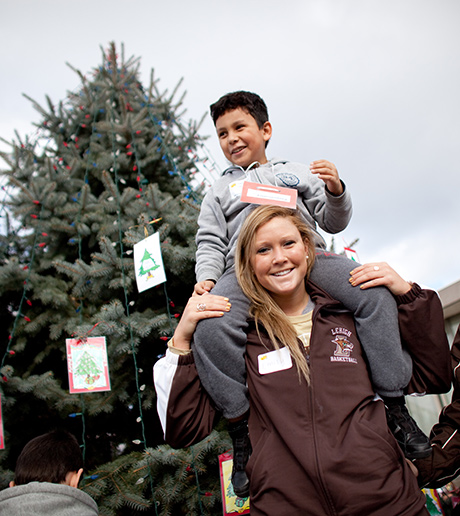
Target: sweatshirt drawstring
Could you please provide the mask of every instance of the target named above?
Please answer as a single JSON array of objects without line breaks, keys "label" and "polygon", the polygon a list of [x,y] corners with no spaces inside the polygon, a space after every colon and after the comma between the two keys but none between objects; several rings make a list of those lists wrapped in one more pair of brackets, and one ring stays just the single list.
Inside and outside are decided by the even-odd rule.
[{"label": "sweatshirt drawstring", "polygon": [[[245,169],[239,165],[235,165],[224,171],[223,175],[226,173],[236,169],[242,170],[245,179],[250,179],[249,175],[252,171],[254,173],[253,175],[256,183],[257,182],[260,184],[264,184],[258,173],[258,168],[262,166],[258,161],[252,163]],[[280,186],[278,183],[278,178],[274,172],[274,162],[270,161],[266,163],[270,165],[271,169],[275,182],[275,186]]]}]

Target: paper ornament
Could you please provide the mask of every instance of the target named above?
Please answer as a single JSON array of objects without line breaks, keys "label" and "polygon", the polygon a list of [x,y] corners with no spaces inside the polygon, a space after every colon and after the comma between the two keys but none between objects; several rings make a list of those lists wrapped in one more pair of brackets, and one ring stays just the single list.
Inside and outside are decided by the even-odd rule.
[{"label": "paper ornament", "polygon": [[219,456],[219,464],[221,488],[223,508],[223,516],[231,516],[243,514],[250,514],[250,498],[241,498],[235,495],[231,481],[233,461],[233,456],[229,451],[220,455]]},{"label": "paper ornament", "polygon": [[162,258],[160,241],[158,232],[157,232],[134,245],[134,264],[138,291],[142,292],[166,281],[166,277]]},{"label": "paper ornament", "polygon": [[82,393],[107,391],[111,390],[110,383],[106,342],[105,337],[89,337],[82,339],[66,339],[66,343],[69,383],[69,389],[70,393]]}]

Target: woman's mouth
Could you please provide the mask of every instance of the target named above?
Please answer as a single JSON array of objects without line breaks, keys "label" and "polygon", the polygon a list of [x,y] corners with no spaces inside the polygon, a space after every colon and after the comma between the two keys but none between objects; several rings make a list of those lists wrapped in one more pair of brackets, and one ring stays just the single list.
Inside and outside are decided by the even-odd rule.
[{"label": "woman's mouth", "polygon": [[286,270],[281,271],[271,274],[276,277],[281,277],[286,275],[290,273],[293,269],[288,269]]}]

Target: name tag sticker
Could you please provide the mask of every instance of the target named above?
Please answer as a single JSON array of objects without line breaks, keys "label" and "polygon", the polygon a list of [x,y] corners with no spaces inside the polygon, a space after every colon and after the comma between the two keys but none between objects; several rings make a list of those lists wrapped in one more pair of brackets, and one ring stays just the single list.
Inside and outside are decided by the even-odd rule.
[{"label": "name tag sticker", "polygon": [[295,209],[296,205],[298,191],[294,189],[245,181],[243,187],[240,200],[244,202],[263,205],[275,205]]},{"label": "name tag sticker", "polygon": [[240,198],[241,196],[242,191],[244,182],[244,180],[238,180],[240,181],[235,181],[229,184],[228,188],[231,196],[231,198]]},{"label": "name tag sticker", "polygon": [[266,353],[258,356],[258,365],[259,373],[262,375],[268,374],[288,369],[292,367],[292,358],[288,348],[284,346],[283,348]]}]

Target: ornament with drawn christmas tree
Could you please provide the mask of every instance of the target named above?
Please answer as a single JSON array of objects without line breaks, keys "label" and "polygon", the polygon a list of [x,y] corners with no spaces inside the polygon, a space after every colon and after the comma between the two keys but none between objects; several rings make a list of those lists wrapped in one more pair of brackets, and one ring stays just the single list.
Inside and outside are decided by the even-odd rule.
[{"label": "ornament with drawn christmas tree", "polygon": [[105,337],[88,337],[84,339],[66,339],[69,380],[69,387],[70,393],[94,392],[107,391],[111,389],[109,377],[107,351]]},{"label": "ornament with drawn christmas tree", "polygon": [[158,232],[157,232],[134,245],[134,261],[136,273],[136,280],[139,292],[146,290],[166,281],[166,277],[162,258],[160,241]]},{"label": "ornament with drawn christmas tree", "polygon": [[142,275],[148,274],[147,279],[152,278],[153,276],[152,272],[160,267],[155,261],[148,249],[144,249],[144,255],[141,261],[141,267],[140,265],[139,275],[144,276]]},{"label": "ornament with drawn christmas tree", "polygon": [[75,370],[75,374],[80,375],[84,377],[84,381],[89,385],[95,384],[93,383],[100,378],[100,374],[102,370],[98,368],[97,364],[93,357],[85,350]]},{"label": "ornament with drawn christmas tree", "polygon": [[238,497],[235,493],[231,481],[233,462],[233,457],[231,452],[226,452],[218,456],[219,464],[221,488],[223,511],[223,516],[244,515],[250,514],[250,501],[249,497],[245,498]]}]

